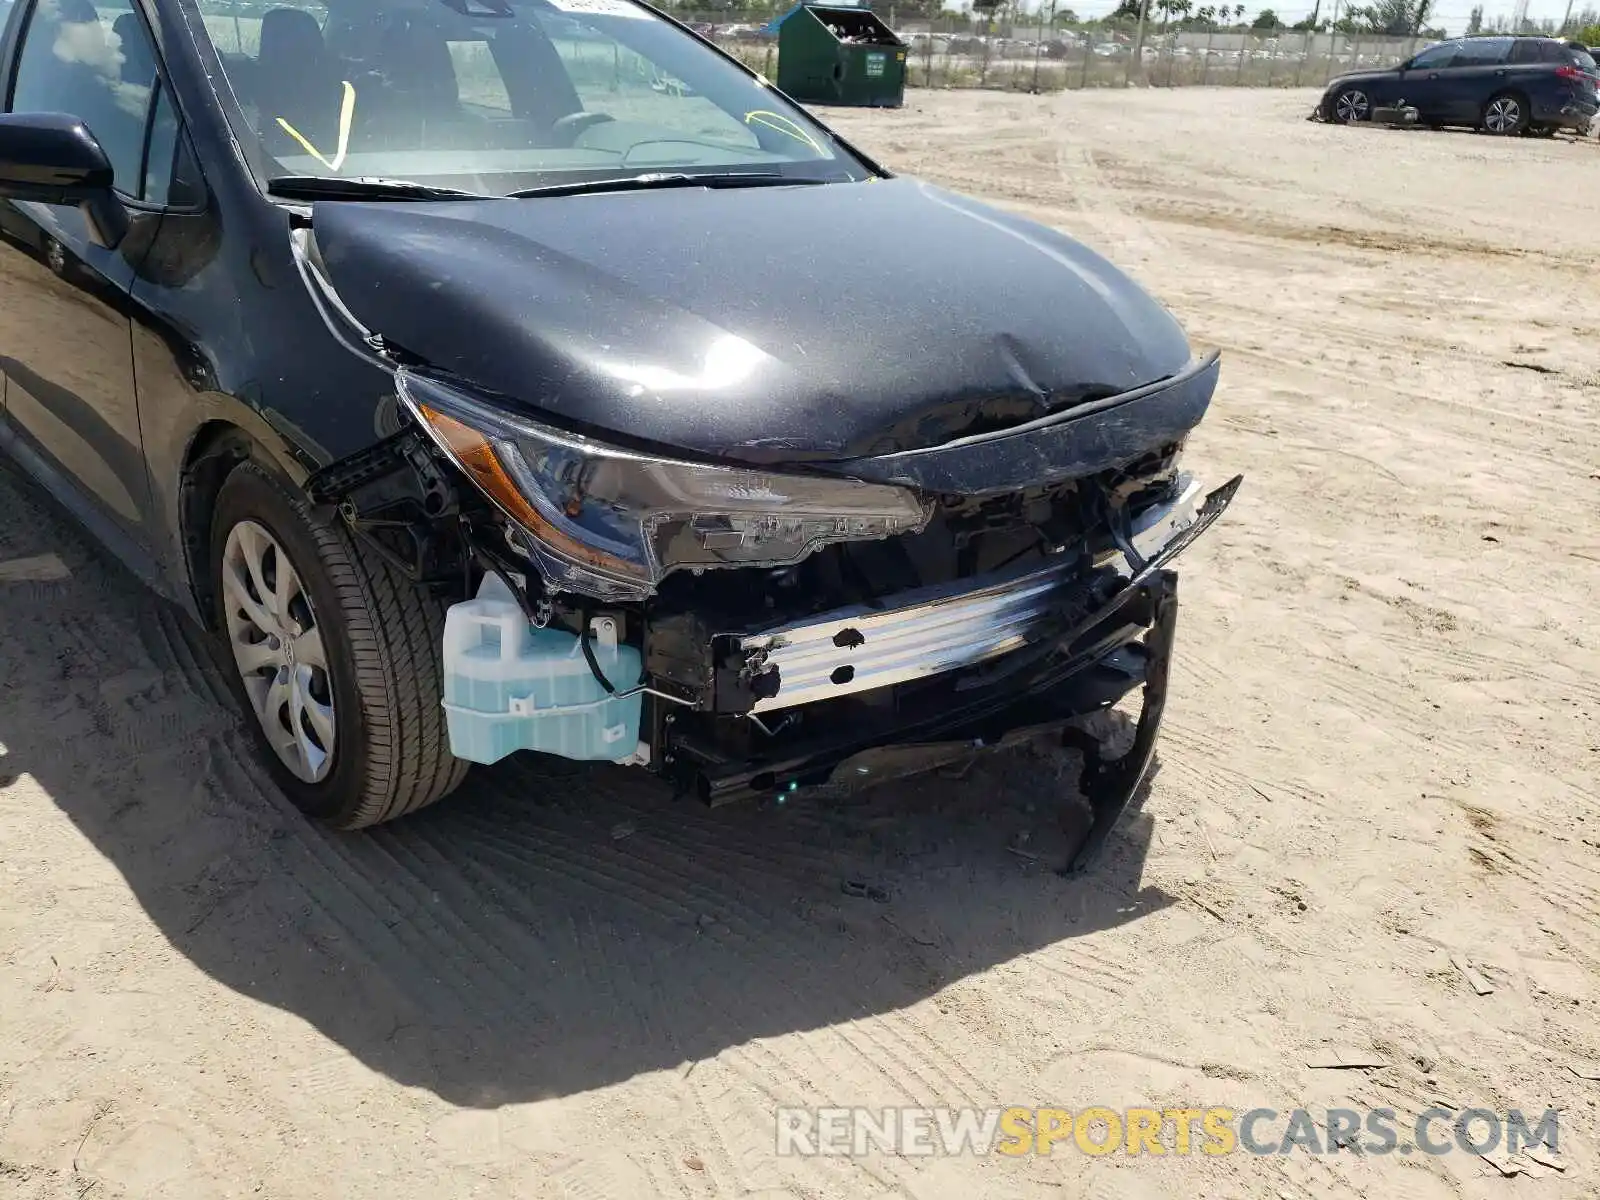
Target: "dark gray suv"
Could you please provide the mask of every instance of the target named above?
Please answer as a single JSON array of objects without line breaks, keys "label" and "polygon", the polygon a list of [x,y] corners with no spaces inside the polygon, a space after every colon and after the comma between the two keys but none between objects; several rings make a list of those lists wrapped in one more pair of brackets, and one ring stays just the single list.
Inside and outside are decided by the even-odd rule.
[{"label": "dark gray suv", "polygon": [[1430,46],[1393,68],[1341,76],[1329,83],[1317,111],[1324,120],[1347,124],[1370,120],[1374,108],[1402,104],[1416,107],[1421,123],[1431,127],[1466,126],[1497,135],[1533,134],[1547,136],[1562,127],[1585,133],[1600,104],[1596,94],[1597,66],[1587,51],[1553,38],[1494,36],[1455,39]]}]

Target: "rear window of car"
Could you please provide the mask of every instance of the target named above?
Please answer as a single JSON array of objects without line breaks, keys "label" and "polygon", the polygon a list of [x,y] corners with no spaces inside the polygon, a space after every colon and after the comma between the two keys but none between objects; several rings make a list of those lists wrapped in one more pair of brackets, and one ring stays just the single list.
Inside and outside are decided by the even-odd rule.
[{"label": "rear window of car", "polygon": [[1570,51],[1572,61],[1581,69],[1587,73],[1592,74],[1600,73],[1600,67],[1592,56],[1585,51]]}]

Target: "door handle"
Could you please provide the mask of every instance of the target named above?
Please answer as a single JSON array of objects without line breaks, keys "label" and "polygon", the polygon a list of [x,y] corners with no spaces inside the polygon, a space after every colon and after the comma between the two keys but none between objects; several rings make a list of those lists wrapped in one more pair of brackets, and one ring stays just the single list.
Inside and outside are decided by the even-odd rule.
[{"label": "door handle", "polygon": [[1427,78],[1431,80],[1437,80],[1440,76],[1438,72],[1434,72],[1429,74]]}]

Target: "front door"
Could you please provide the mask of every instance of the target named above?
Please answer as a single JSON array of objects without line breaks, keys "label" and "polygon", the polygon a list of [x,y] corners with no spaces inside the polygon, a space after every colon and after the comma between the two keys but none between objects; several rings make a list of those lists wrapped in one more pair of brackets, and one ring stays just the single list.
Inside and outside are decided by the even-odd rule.
[{"label": "front door", "polygon": [[1443,77],[1455,55],[1459,41],[1452,41],[1429,47],[1414,57],[1400,74],[1394,100],[1417,108],[1422,123],[1436,123],[1446,120],[1445,87]]},{"label": "front door", "polygon": [[[82,516],[106,518],[121,532],[142,543],[149,505],[134,387],[128,297],[134,273],[159,215],[135,211],[129,233],[114,250],[95,244],[84,216],[76,207],[0,200],[0,370],[5,374],[7,414],[22,457],[65,501],[88,507]],[[9,69],[12,112],[61,112],[80,117],[102,145],[115,170],[115,188],[137,208],[143,191],[147,123],[156,71],[151,39],[129,0],[32,0]]]}]

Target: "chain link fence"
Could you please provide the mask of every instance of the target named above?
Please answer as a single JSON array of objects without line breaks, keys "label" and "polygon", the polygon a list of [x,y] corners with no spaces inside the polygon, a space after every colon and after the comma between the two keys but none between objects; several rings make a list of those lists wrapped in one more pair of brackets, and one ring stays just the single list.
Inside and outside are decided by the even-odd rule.
[{"label": "chain link fence", "polygon": [[[1138,48],[1135,27],[1103,23],[1084,28],[1050,23],[1046,17],[1031,23],[975,23],[958,13],[931,20],[896,20],[893,9],[876,9],[908,46],[908,83],[914,87],[995,89],[1039,92],[1126,85],[1280,87],[1320,86],[1339,73],[1393,66],[1427,43],[1427,39],[1368,35],[1259,30],[1242,27],[1163,29],[1158,21],[1147,24],[1143,46]],[[745,14],[733,21],[727,15],[678,11],[673,14],[769,78],[776,78],[778,39],[764,30],[775,15]]]}]

